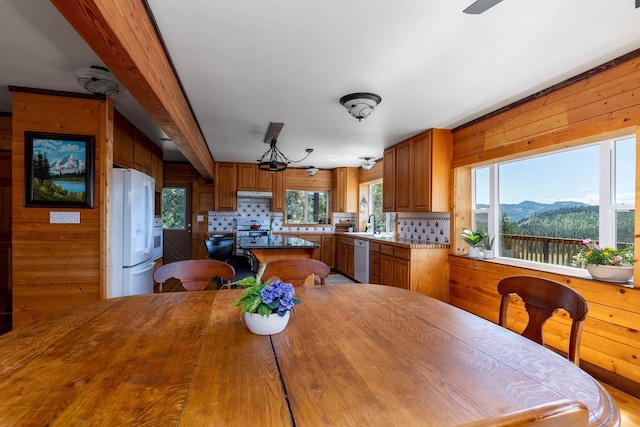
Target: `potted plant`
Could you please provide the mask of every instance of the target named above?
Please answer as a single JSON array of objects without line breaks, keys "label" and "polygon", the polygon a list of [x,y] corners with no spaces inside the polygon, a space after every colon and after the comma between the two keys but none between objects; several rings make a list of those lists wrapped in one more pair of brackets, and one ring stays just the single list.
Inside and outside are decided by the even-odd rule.
[{"label": "potted plant", "polygon": [[631,279],[633,275],[633,245],[630,244],[621,249],[618,249],[607,246],[602,247],[589,238],[583,239],[583,246],[575,257],[576,261],[582,266],[586,266],[587,270],[592,277],[599,280],[620,283],[624,283]]},{"label": "potted plant", "polygon": [[466,243],[470,245],[469,252],[469,257],[478,258],[480,255],[480,249],[482,246],[483,242],[486,237],[486,233],[482,230],[478,231],[474,231],[464,227],[460,235]]},{"label": "potted plant", "polygon": [[300,299],[295,298],[295,289],[292,284],[286,283],[279,280],[268,281],[262,284],[261,279],[267,264],[263,263],[255,277],[247,277],[230,284],[242,286],[243,290],[241,297],[234,301],[233,306],[241,306],[241,311],[244,315],[246,325],[251,332],[260,335],[269,335],[282,332],[287,324],[294,306],[301,303]]},{"label": "potted plant", "polygon": [[495,257],[493,248],[495,237],[496,236],[492,237],[487,233],[483,241],[484,241],[483,246],[484,244],[484,258],[487,259],[491,259]]}]

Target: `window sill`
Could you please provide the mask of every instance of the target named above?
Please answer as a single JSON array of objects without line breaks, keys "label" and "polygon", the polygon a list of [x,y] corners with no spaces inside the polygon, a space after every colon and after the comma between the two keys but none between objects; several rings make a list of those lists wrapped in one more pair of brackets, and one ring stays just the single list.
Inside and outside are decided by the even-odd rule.
[{"label": "window sill", "polygon": [[453,255],[463,258],[467,258],[473,260],[498,264],[522,268],[531,270],[540,271],[588,280],[600,283],[613,284],[630,288],[634,288],[634,283],[633,278],[626,284],[601,281],[595,279],[584,269],[573,267],[554,265],[502,257],[496,257],[491,259],[477,258],[471,258],[465,255]]}]

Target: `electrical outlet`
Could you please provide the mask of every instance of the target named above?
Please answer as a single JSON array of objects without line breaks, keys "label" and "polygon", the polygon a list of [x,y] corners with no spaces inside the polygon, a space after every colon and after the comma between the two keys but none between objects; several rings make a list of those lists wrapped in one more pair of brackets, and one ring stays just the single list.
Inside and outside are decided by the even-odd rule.
[{"label": "electrical outlet", "polygon": [[80,212],[50,212],[50,223],[59,223],[76,224],[80,224]]}]

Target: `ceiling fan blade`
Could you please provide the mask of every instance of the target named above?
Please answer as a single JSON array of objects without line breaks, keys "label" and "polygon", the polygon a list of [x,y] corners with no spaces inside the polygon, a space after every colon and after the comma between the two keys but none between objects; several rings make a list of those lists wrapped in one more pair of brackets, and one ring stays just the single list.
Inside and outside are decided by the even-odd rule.
[{"label": "ceiling fan blade", "polygon": [[275,123],[271,122],[266,134],[264,142],[266,143],[270,143],[274,140],[278,140],[277,139],[284,125],[284,123]]},{"label": "ceiling fan blade", "polygon": [[[463,11],[464,13],[471,14],[480,14],[501,2],[503,0],[477,0]],[[639,0],[636,0],[636,4]]]}]

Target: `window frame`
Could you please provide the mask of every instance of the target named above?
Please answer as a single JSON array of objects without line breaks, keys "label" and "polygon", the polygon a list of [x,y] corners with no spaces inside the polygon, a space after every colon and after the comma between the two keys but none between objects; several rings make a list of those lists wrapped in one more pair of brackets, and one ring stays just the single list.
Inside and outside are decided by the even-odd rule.
[{"label": "window frame", "polygon": [[[293,188],[291,189],[285,189],[285,203],[283,217],[283,226],[300,227],[300,226],[311,227],[323,227],[330,223],[331,203],[331,192],[326,190],[314,190]],[[324,223],[316,222],[290,222],[287,217],[287,212],[288,208],[286,194],[290,191],[301,192],[305,193],[304,199],[305,203],[303,214],[304,218],[307,218],[309,210],[308,202],[309,198],[309,193],[324,193],[327,199],[326,208],[326,220]]]},{"label": "window frame", "polygon": [[[599,189],[599,241],[601,245],[616,246],[616,219],[617,213],[635,211],[635,204],[616,204],[616,142],[631,138],[636,139],[636,134],[629,134],[569,148],[554,150],[539,154],[522,156],[517,158],[471,167],[471,223],[474,230],[478,227],[477,219],[479,214],[487,213],[487,232],[492,236],[496,237],[494,247],[497,258],[515,260],[519,263],[559,267],[554,264],[541,263],[516,258],[497,256],[502,253],[500,234],[499,179],[499,169],[500,165],[554,154],[590,146],[599,146],[599,172],[600,176]],[[489,171],[489,208],[477,208],[476,193],[476,172],[487,167]]]}]

